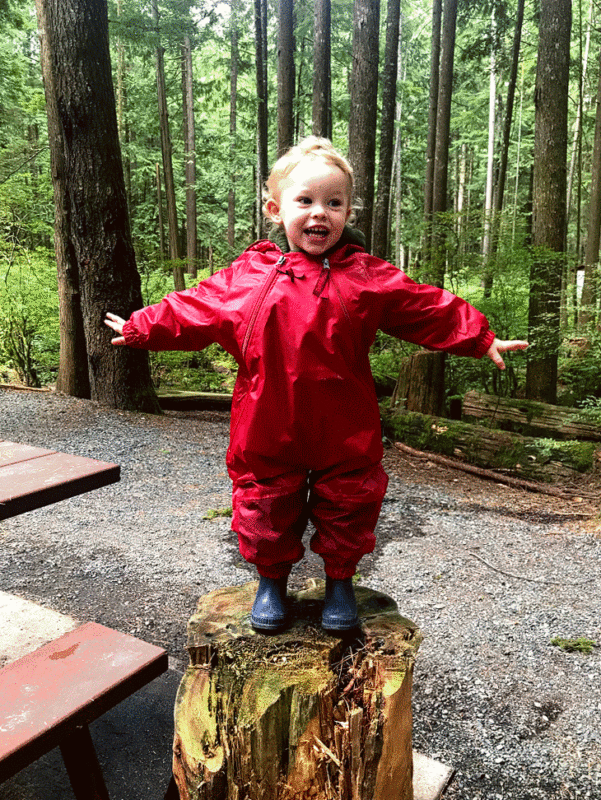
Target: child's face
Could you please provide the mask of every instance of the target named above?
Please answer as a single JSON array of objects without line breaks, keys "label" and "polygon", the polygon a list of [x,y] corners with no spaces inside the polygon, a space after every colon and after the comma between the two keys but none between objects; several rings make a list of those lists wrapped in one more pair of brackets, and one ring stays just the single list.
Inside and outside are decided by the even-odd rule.
[{"label": "child's face", "polygon": [[296,251],[303,251],[311,255],[320,255],[335,245],[339,240],[351,210],[350,201],[349,178],[340,168],[321,159],[303,159],[280,184],[279,201],[273,198],[267,202],[266,208],[271,218],[277,223],[283,225],[291,250]]}]

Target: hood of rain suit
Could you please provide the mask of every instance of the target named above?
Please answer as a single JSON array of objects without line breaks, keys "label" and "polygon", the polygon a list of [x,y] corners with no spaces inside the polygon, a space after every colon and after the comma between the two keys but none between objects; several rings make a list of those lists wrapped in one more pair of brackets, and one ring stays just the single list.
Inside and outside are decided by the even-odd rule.
[{"label": "hood of rain suit", "polygon": [[494,337],[484,316],[471,305],[443,289],[414,283],[400,269],[369,255],[357,244],[343,244],[322,257],[309,256],[302,252],[284,252],[274,243],[262,240],[249,248],[230,266],[190,289],[170,294],[161,303],[135,312],[123,328],[127,344],[152,350],[199,350],[216,340],[236,359],[239,367],[232,406],[231,437],[227,463],[234,476],[274,477],[288,469],[324,470],[345,463],[348,471],[378,462],[382,454],[379,412],[368,356],[377,330],[430,348],[478,358],[485,354]]}]

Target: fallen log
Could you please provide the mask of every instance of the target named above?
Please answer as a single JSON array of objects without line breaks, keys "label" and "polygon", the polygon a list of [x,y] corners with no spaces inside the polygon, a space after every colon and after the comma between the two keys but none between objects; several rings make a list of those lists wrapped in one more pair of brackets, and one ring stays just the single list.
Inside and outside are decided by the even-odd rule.
[{"label": "fallen log", "polygon": [[289,597],[293,622],[284,633],[265,637],[250,628],[249,615],[257,583],[217,590],[202,598],[188,626],[189,665],[180,685],[175,705],[174,776],[182,800],[412,800],[411,693],[413,665],[422,636],[414,624],[400,615],[393,600],[384,594],[357,586],[357,597],[362,626],[360,634],[347,641],[327,635],[320,626],[324,581],[310,581],[305,589]]},{"label": "fallen log", "polygon": [[462,413],[464,421],[480,421],[488,426],[533,437],[546,437],[561,440],[573,440],[601,442],[601,410],[566,408],[529,400],[499,397],[471,391],[464,396]]},{"label": "fallen log", "polygon": [[528,479],[551,483],[572,478],[591,469],[599,457],[595,442],[561,441],[524,437],[518,434],[411,412],[399,411],[392,412],[385,405],[381,405],[381,416],[384,433],[393,441],[400,441],[419,450],[432,452],[455,457],[466,463],[510,473]]},{"label": "fallen log", "polygon": [[414,457],[425,459],[449,468],[456,469],[481,478],[524,490],[567,499],[573,497],[575,493],[542,484],[529,481],[478,467],[453,459],[433,453],[422,452],[396,441],[393,446],[398,450]]}]

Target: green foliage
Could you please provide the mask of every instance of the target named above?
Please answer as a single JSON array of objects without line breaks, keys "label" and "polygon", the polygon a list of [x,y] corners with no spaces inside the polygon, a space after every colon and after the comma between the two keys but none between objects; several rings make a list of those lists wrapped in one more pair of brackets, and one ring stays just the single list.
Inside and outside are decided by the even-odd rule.
[{"label": "green foliage", "polygon": [[585,637],[571,638],[554,637],[550,641],[551,644],[567,652],[579,652],[585,654],[591,654],[596,646],[597,648],[597,643],[594,641]]},{"label": "green foliage", "polygon": [[212,520],[219,518],[231,518],[233,513],[232,507],[225,507],[220,509],[211,509],[207,510],[206,514],[201,518],[205,519]]},{"label": "green foliage", "polygon": [[42,248],[31,251],[4,243],[0,247],[0,369],[8,373],[13,369],[26,385],[39,386],[50,381],[58,362],[58,300],[56,288],[56,274],[52,253]]}]

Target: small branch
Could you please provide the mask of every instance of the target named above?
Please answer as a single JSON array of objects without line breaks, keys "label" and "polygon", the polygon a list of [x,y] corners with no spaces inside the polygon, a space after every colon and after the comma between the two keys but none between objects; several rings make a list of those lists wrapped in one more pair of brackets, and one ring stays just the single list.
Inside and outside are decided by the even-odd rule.
[{"label": "small branch", "polygon": [[395,448],[400,451],[421,458],[486,479],[528,491],[540,493],[565,499],[571,499],[574,495],[570,492],[519,478],[503,475],[499,473],[445,457],[438,454],[422,452],[400,442],[394,442]]},{"label": "small branch", "polygon": [[468,551],[470,555],[481,562],[486,566],[492,570],[511,578],[540,584],[553,585],[570,586],[575,587],[590,583],[596,580],[596,578],[591,578],[583,581],[572,583],[564,581],[554,581],[537,578],[530,578],[526,576],[514,574],[496,567],[472,551]]}]

